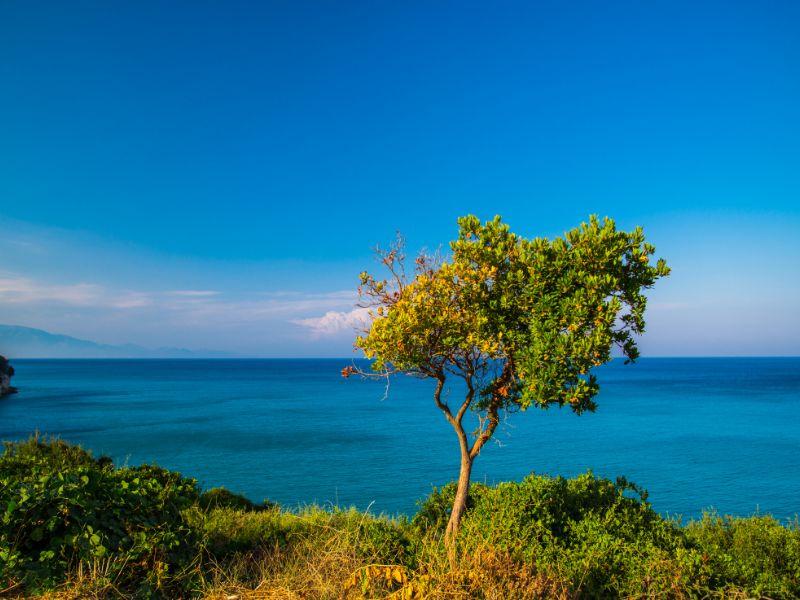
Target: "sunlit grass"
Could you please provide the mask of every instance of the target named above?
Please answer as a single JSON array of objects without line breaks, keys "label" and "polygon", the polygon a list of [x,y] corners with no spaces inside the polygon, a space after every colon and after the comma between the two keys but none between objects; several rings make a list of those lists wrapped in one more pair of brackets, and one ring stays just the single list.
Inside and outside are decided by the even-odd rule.
[{"label": "sunlit grass", "polygon": [[783,525],[770,516],[722,517],[712,514],[684,526],[657,515],[634,486],[622,480],[613,482],[587,474],[571,479],[531,476],[518,483],[473,486],[467,513],[459,533],[455,565],[450,563],[443,539],[454,485],[433,491],[412,520],[333,507],[308,506],[289,511],[273,504],[255,505],[240,496],[219,489],[200,494],[192,481],[158,468],[118,469],[67,444],[35,439],[8,447],[0,462],[0,597],[40,597],[54,600],[132,598],[286,599],[417,598],[541,599],[604,598],[800,598],[800,527],[797,520]]}]

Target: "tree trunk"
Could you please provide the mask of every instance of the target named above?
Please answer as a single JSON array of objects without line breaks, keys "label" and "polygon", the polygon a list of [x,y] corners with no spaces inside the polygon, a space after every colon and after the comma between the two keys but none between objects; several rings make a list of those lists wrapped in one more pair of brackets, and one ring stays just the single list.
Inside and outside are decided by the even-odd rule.
[{"label": "tree trunk", "polygon": [[467,448],[462,446],[460,473],[455,497],[450,517],[445,534],[445,543],[452,568],[455,566],[455,541],[459,530],[460,522],[465,511],[468,497],[469,486],[473,461]]}]

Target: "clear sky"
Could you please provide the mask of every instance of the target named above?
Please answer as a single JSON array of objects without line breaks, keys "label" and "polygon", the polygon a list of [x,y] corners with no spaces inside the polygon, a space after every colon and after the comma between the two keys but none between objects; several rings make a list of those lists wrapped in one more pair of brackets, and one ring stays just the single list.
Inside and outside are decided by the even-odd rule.
[{"label": "clear sky", "polygon": [[522,236],[559,235],[594,213],[611,216],[624,228],[640,225],[675,272],[650,293],[648,331],[641,344],[645,355],[760,355],[800,353],[800,2],[614,2],[385,2],[147,2],[5,0],[0,5],[0,323],[30,326],[106,343],[207,348],[260,356],[351,356],[357,273],[374,265],[370,248],[403,231],[411,250],[444,244],[454,236],[456,217],[470,212],[487,219],[499,213]]}]

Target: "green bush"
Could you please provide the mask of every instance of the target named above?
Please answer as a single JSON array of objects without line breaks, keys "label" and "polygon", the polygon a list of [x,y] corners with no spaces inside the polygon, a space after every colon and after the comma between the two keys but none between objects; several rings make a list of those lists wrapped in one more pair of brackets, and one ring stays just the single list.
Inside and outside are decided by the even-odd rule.
[{"label": "green bush", "polygon": [[[511,482],[492,487],[481,485],[472,486],[467,510],[457,540],[462,553],[484,547],[499,549],[521,564],[533,564],[543,573],[551,573],[568,582],[574,591],[591,598],[619,597],[667,593],[679,589],[701,589],[709,577],[700,552],[689,544],[680,528],[656,514],[647,502],[645,492],[622,478],[615,482],[595,477],[590,473],[571,479],[530,476],[519,483]],[[446,525],[456,486],[451,485],[435,491],[423,504],[413,523],[419,530],[429,526],[440,534]]]},{"label": "green bush", "polygon": [[181,517],[181,511],[197,501],[196,482],[152,465],[115,470],[108,459],[94,460],[86,450],[57,441],[32,438],[26,442],[5,444],[5,451],[0,460],[0,509],[4,510],[0,531],[0,578],[7,584],[16,580],[31,590],[50,588],[61,582],[81,564],[105,561],[105,576],[119,589],[142,596],[172,593],[175,585],[181,585],[185,578],[178,576],[194,557],[196,536]]},{"label": "green bush", "polygon": [[[418,502],[419,509],[412,519],[411,525],[420,534],[429,533],[441,536],[445,531],[450,515],[458,484],[452,482],[440,488],[434,487],[431,494],[424,499]],[[477,503],[492,489],[488,485],[476,482],[470,484],[467,502],[467,512],[471,511]]]},{"label": "green bush", "polygon": [[800,597],[800,521],[784,526],[770,516],[726,517],[711,514],[684,527],[662,518],[647,504],[646,493],[622,478],[614,482],[587,474],[571,479],[530,476],[518,483],[473,484],[457,542],[464,563],[450,574],[441,539],[449,518],[455,484],[433,490],[411,522],[347,510],[312,507],[290,512],[270,503],[257,505],[220,487],[199,495],[195,481],[154,466],[115,469],[109,458],[96,459],[76,445],[35,437],[23,443],[6,443],[0,466],[0,590],[14,586],[28,595],[74,583],[79,566],[91,573],[92,585],[115,597],[186,597],[199,592],[212,580],[229,577],[237,585],[260,585],[267,573],[293,577],[310,568],[329,578],[331,565],[343,565],[347,577],[370,565],[402,565],[409,578],[438,576],[443,590],[481,597],[534,589],[529,596],[559,589],[580,598],[701,597],[765,597],[787,599]]},{"label": "green bush", "polygon": [[786,527],[770,516],[755,516],[744,518],[727,516],[722,517],[714,513],[706,513],[700,521],[690,523],[686,528],[687,536],[703,551],[711,569],[715,585],[720,588],[735,587],[745,590],[749,596],[777,598],[800,598],[800,522],[796,519]]},{"label": "green bush", "polygon": [[267,550],[277,547],[287,548],[293,535],[298,535],[305,529],[296,517],[282,512],[278,509],[259,511],[248,511],[227,507],[211,509],[206,514],[200,513],[196,521],[198,529],[202,530],[205,547],[213,556],[221,558],[234,553],[258,550]]},{"label": "green bush", "polygon": [[358,559],[370,563],[402,565],[412,567],[414,563],[413,536],[405,520],[395,520],[360,512],[354,509],[344,510],[335,509],[330,515],[328,526],[343,533],[346,537],[347,543],[353,548]]},{"label": "green bush", "polygon": [[223,487],[217,487],[204,492],[199,496],[199,506],[204,510],[208,510],[218,508],[228,508],[249,511],[259,511],[277,508],[278,504],[265,500],[259,505],[254,503],[244,496],[230,491]]},{"label": "green bush", "polygon": [[285,550],[294,544],[300,543],[322,549],[334,546],[350,548],[357,558],[368,563],[399,564],[410,566],[413,562],[412,536],[404,521],[396,521],[358,512],[354,509],[344,510],[338,508],[331,511],[312,506],[295,513],[278,509],[247,511],[230,508],[219,508],[200,515],[197,524],[203,529],[206,548],[217,560],[244,552],[279,550]]}]

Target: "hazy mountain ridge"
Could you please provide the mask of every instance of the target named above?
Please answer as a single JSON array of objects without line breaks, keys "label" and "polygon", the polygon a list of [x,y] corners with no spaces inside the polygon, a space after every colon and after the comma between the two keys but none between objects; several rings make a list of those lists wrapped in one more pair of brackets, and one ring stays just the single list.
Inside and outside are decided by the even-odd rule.
[{"label": "hazy mountain ridge", "polygon": [[21,326],[0,324],[0,353],[11,359],[16,358],[178,358],[231,357],[231,354],[212,350],[194,351],[186,349],[165,347],[153,349],[132,344],[116,345],[102,344],[65,335],[52,333],[39,329]]}]

